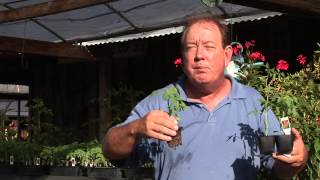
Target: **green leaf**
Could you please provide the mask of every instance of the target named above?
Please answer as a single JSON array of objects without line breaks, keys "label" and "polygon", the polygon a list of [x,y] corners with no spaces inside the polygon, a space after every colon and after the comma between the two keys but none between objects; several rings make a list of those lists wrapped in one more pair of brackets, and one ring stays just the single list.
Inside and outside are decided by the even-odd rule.
[{"label": "green leaf", "polygon": [[166,89],[163,95],[163,99],[168,100],[168,104],[169,114],[170,116],[174,116],[177,120],[180,120],[178,113],[179,112],[184,110],[186,106],[184,101],[181,98],[178,90],[174,85],[173,87]]}]

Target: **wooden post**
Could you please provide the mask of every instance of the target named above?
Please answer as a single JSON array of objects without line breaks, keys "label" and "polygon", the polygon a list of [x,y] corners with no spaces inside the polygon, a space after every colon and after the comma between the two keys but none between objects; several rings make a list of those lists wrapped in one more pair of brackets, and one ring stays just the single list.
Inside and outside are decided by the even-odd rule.
[{"label": "wooden post", "polygon": [[[111,69],[111,60],[104,59],[100,59],[99,64],[99,73],[98,77],[99,81],[99,98],[100,100],[104,98],[106,98],[107,95],[110,91],[112,87],[111,84],[112,84]],[[100,102],[99,107],[99,128],[98,133],[99,131],[99,137],[100,141],[102,140],[106,132],[110,126],[112,121],[111,116],[112,118],[111,110],[107,108],[106,107],[106,106],[102,104],[101,105],[102,101],[98,101]]]}]

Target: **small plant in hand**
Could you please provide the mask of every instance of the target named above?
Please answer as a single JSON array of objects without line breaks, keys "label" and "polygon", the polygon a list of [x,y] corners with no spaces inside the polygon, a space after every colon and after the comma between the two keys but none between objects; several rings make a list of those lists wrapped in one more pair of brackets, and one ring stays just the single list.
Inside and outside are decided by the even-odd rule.
[{"label": "small plant in hand", "polygon": [[[186,108],[186,104],[185,103],[181,98],[178,90],[175,85],[173,87],[166,89],[163,95],[163,99],[168,100],[168,104],[169,114],[170,116],[175,118],[178,122],[181,120],[178,113]],[[179,126],[176,136],[174,136],[172,140],[167,142],[169,146],[170,147],[175,149],[177,146],[182,145],[182,135],[181,133],[183,129]]]}]

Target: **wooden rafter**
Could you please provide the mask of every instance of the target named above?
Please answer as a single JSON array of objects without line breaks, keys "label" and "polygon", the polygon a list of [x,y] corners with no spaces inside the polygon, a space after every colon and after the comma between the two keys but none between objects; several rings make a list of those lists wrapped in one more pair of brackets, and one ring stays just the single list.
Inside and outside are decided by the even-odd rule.
[{"label": "wooden rafter", "polygon": [[55,0],[47,2],[23,7],[12,10],[0,11],[0,23],[9,22],[26,19],[49,15],[58,13],[86,7],[95,5],[105,3],[111,2],[113,0]]},{"label": "wooden rafter", "polygon": [[87,49],[86,47],[79,46],[73,45],[69,43],[54,43],[42,41],[34,40],[23,39],[19,38],[9,37],[0,36],[0,51],[11,52],[12,52],[41,55],[60,57],[62,58],[81,59],[91,60],[96,59],[90,53]]},{"label": "wooden rafter", "polygon": [[305,13],[309,14],[308,15],[312,14],[316,17],[319,17],[320,13],[320,1],[312,0],[223,0],[226,2],[247,6],[249,6],[257,8],[269,10],[276,11],[293,14],[299,14],[303,15]]}]

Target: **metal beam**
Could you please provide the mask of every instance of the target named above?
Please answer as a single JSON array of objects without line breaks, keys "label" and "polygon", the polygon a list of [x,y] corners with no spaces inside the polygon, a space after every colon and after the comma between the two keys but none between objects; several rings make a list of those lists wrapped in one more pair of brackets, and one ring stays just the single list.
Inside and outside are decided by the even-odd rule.
[{"label": "metal beam", "polygon": [[0,36],[0,51],[21,53],[30,54],[50,56],[58,57],[62,58],[79,59],[91,60],[95,59],[91,53],[90,53],[86,47],[81,46],[73,45],[69,43],[54,43],[42,41],[25,39],[10,37],[8,37]]},{"label": "metal beam", "polygon": [[12,10],[10,10],[0,11],[0,23],[10,22],[15,21],[32,18],[49,15],[58,13],[86,7],[95,5],[100,4],[111,2],[113,0],[55,0],[47,2],[23,7]]}]

